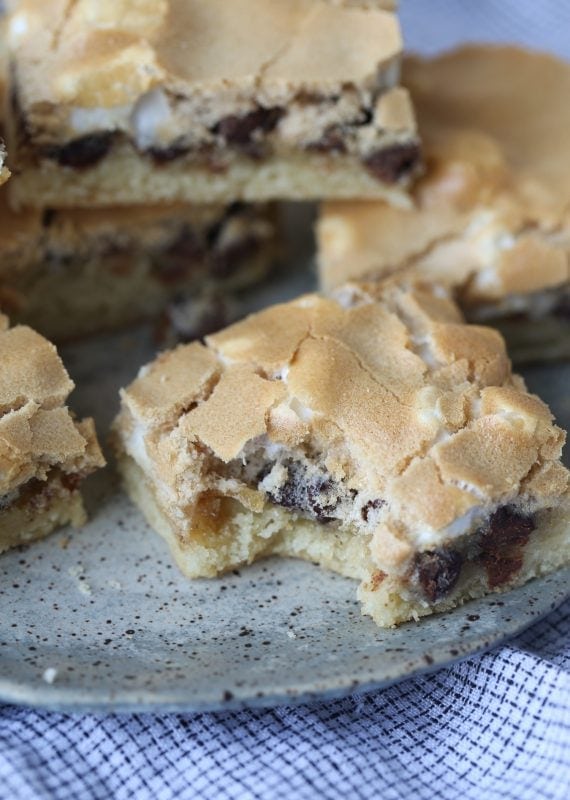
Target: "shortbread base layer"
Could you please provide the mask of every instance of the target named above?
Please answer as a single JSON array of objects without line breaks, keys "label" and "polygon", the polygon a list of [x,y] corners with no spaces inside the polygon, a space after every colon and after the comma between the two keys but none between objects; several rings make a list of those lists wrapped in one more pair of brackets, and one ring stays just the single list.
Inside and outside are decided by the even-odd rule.
[{"label": "shortbread base layer", "polygon": [[32,206],[37,207],[102,206],[121,204],[175,202],[208,203],[227,203],[237,201],[262,202],[272,200],[317,200],[322,198],[353,199],[378,198],[400,207],[410,207],[410,201],[405,189],[409,180],[391,184],[372,176],[356,157],[313,154],[282,155],[257,161],[247,157],[236,158],[226,167],[216,169],[175,160],[158,166],[147,158],[125,148],[104,159],[96,165],[82,169],[63,167],[52,161],[43,160],[36,164],[22,164],[17,181],[13,181],[10,196],[14,207]]},{"label": "shortbread base layer", "polygon": [[194,529],[191,541],[181,541],[174,531],[171,521],[157,501],[151,484],[143,471],[131,457],[123,455],[119,460],[119,467],[126,490],[134,503],[140,508],[151,527],[167,541],[178,567],[188,578],[214,577],[225,572],[251,563],[257,559],[274,555],[304,559],[361,582],[356,594],[362,605],[362,613],[371,616],[379,627],[389,627],[430,614],[447,610],[493,592],[502,592],[524,583],[533,578],[553,571],[568,563],[570,550],[570,508],[566,507],[545,511],[539,514],[537,527],[525,548],[522,566],[513,577],[499,587],[490,589],[484,569],[473,563],[467,565],[452,593],[445,598],[434,603],[409,598],[406,586],[398,576],[386,576],[381,579],[369,553],[369,537],[353,535],[294,515],[273,504],[266,505],[262,512],[252,513],[230,498],[224,499],[221,513],[214,519],[206,509],[203,516],[204,530]]},{"label": "shortbread base layer", "polygon": [[81,496],[79,491],[66,491],[59,483],[54,487],[54,495],[37,509],[32,499],[24,505],[17,504],[0,512],[0,553],[12,548],[25,545],[44,538],[56,530],[67,525],[79,528],[86,522],[86,516]]}]

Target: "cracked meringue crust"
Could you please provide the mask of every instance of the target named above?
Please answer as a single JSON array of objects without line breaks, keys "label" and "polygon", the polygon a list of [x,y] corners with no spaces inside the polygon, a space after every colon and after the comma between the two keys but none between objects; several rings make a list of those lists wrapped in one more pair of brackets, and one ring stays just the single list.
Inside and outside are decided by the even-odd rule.
[{"label": "cracked meringue crust", "polygon": [[348,280],[383,276],[411,270],[451,288],[470,320],[508,321],[509,342],[515,355],[529,353],[528,328],[540,337],[550,329],[554,337],[544,350],[570,355],[570,330],[567,309],[570,278],[570,164],[563,120],[570,83],[570,65],[553,57],[509,47],[469,46],[430,60],[409,58],[404,61],[403,80],[414,101],[427,169],[414,191],[414,209],[401,211],[380,202],[325,204],[318,225],[320,284],[326,291]]},{"label": "cracked meringue crust", "polygon": [[17,204],[91,204],[186,200],[197,202],[327,197],[386,197],[402,204],[408,202],[405,189],[420,167],[419,143],[408,95],[398,84],[402,42],[396,16],[372,3],[335,3],[313,0],[166,0],[133,3],[92,0],[25,0],[12,15],[8,37],[13,62],[11,134],[20,175],[11,195]]},{"label": "cracked meringue crust", "polygon": [[53,345],[29,328],[20,325],[8,330],[8,318],[0,316],[0,551],[44,537],[57,527],[68,523],[79,526],[85,522],[85,516],[79,488],[84,478],[104,464],[92,419],[76,421],[65,404],[73,385]]},{"label": "cracked meringue crust", "polygon": [[114,426],[115,445],[126,487],[153,527],[166,538],[181,569],[191,577],[212,576],[270,554],[302,557],[360,580],[359,595],[365,612],[383,627],[448,608],[491,591],[503,590],[568,562],[570,553],[568,473],[559,460],[564,437],[544,403],[526,391],[523,380],[512,373],[501,335],[488,328],[465,325],[456,306],[440,290],[415,283],[406,286],[393,282],[383,284],[348,284],[327,298],[312,294],[261,312],[205,340],[160,355],[122,394],[122,408]]}]

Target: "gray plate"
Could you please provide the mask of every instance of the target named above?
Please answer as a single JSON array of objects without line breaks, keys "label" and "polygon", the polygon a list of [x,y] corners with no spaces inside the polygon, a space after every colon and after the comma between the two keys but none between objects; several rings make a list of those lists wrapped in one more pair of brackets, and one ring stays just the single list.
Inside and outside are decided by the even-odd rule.
[{"label": "gray plate", "polygon": [[[4,555],[0,562],[0,700],[64,710],[131,711],[199,710],[298,702],[383,686],[492,646],[518,632],[561,602],[569,594],[570,570],[534,582],[507,595],[497,595],[423,622],[385,631],[360,614],[353,582],[303,562],[270,560],[215,581],[186,581],[178,574],[161,539],[155,536],[119,490],[111,469],[93,478],[87,490],[91,522],[82,532],[65,531],[29,548]],[[78,385],[72,404],[80,414],[95,414],[100,432],[105,433],[117,407],[117,388],[132,378],[138,366],[153,356],[149,332],[139,331],[65,349],[64,358]],[[529,383],[550,402],[562,425],[570,423],[569,366],[528,370]],[[287,276],[287,283],[255,298],[256,305],[303,289],[307,278]]]}]

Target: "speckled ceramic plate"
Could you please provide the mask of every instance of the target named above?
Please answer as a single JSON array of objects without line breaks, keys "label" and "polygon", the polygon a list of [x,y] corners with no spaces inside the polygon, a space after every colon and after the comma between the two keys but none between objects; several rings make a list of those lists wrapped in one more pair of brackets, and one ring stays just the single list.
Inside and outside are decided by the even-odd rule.
[{"label": "speckled ceramic plate", "polygon": [[[380,687],[494,645],[524,628],[561,602],[569,593],[570,571],[561,572],[504,595],[496,595],[448,613],[393,630],[381,630],[360,614],[353,582],[303,562],[270,560],[214,581],[185,581],[174,566],[164,543],[151,531],[119,489],[111,469],[93,477],[86,492],[91,521],[81,532],[65,531],[27,549],[7,554],[0,559],[0,700],[66,710],[129,711],[199,710],[286,703],[334,697],[353,691]],[[117,408],[117,392],[153,354],[150,338],[144,330],[65,349],[62,355],[78,386],[72,404],[80,414],[93,414],[103,436]],[[528,382],[550,402],[563,426],[570,424],[570,365],[529,370]],[[308,288],[308,277],[288,275],[286,282],[256,296],[255,305]]]}]

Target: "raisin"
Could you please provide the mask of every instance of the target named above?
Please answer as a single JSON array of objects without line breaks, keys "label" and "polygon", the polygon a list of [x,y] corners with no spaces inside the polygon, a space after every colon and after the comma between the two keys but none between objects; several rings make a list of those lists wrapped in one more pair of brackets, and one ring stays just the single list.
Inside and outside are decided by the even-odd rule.
[{"label": "raisin", "polygon": [[438,548],[432,551],[424,551],[416,556],[415,565],[417,573],[417,579],[427,600],[432,604],[449,594],[457,583],[461,570],[463,558],[457,551],[449,548]]},{"label": "raisin", "polygon": [[490,588],[495,588],[507,582],[521,569],[523,562],[523,550],[536,526],[534,516],[521,514],[511,506],[503,506],[494,513],[485,527],[479,531],[479,558],[485,568]]},{"label": "raisin", "polygon": [[372,175],[376,178],[387,183],[395,183],[413,171],[419,163],[420,157],[420,150],[418,144],[397,144],[379,150],[373,153],[364,160],[364,164]]},{"label": "raisin", "polygon": [[47,147],[43,154],[50,159],[57,160],[60,165],[79,169],[93,166],[105,157],[112,146],[115,135],[112,131],[103,133],[89,134],[73,140],[63,147]]}]

